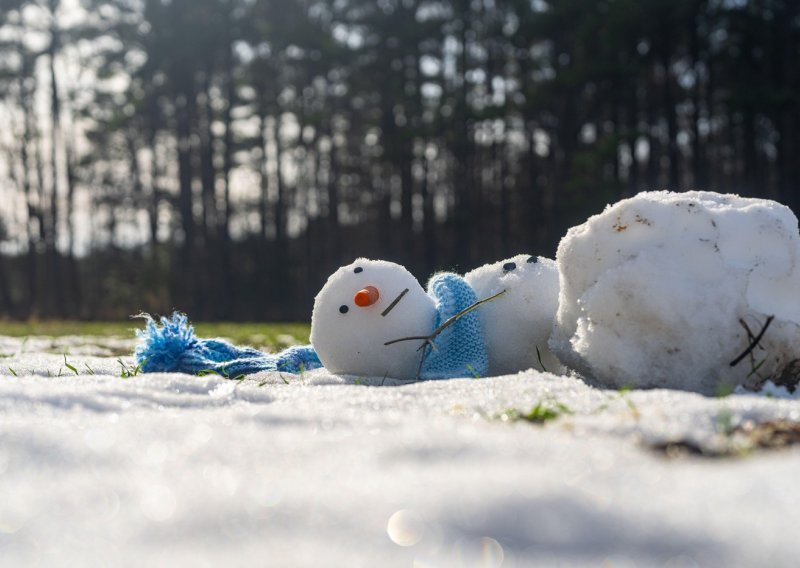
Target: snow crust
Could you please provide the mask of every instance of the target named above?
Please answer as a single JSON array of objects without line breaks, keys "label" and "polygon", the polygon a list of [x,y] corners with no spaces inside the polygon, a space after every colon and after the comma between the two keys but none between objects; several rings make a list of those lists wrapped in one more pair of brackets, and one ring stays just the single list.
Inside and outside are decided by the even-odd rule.
[{"label": "snow crust", "polygon": [[[739,385],[757,386],[767,377],[777,377],[800,356],[800,239],[795,215],[786,207],[772,201],[705,192],[646,192],[608,207],[604,212],[571,229],[559,245],[557,259],[561,282],[559,305],[551,347],[565,364],[608,386],[665,387],[712,393],[723,387]],[[754,337],[763,329],[769,316],[775,316],[757,350],[733,367],[731,363],[753,342],[741,322],[746,323]]]},{"label": "snow crust", "polygon": [[[319,369],[296,378],[272,373],[251,377],[240,383],[213,376],[158,374],[121,379],[119,362],[113,357],[68,354],[67,362],[81,373],[48,378],[66,369],[63,354],[32,352],[19,340],[0,337],[0,559],[7,566],[121,565],[173,566],[264,565],[293,566],[688,566],[795,565],[800,549],[795,528],[800,522],[799,450],[793,449],[726,459],[666,459],[648,446],[672,440],[688,440],[701,447],[715,448],[726,429],[748,421],[800,420],[800,401],[784,390],[779,399],[750,394],[717,399],[671,390],[621,392],[591,387],[575,377],[529,372],[497,378],[418,382],[338,376]],[[502,420],[509,407],[525,412],[540,402],[565,405],[572,412],[542,426]],[[75,339],[72,350],[95,349]]]},{"label": "snow crust", "polygon": [[[558,306],[559,288],[558,270],[555,261],[546,258],[522,254],[499,262],[482,266],[466,274],[465,279],[474,289],[479,299],[485,299],[504,291],[503,295],[482,306],[478,309],[488,353],[491,375],[500,375],[533,368],[539,370],[560,371],[560,364],[547,346]],[[543,369],[536,351],[538,347]]]}]

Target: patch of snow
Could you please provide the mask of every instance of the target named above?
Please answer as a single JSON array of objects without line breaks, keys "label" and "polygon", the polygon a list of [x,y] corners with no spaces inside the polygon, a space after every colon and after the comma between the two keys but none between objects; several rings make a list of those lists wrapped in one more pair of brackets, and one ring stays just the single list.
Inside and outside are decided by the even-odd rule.
[{"label": "patch of snow", "polygon": [[[777,377],[800,356],[800,237],[795,216],[788,208],[772,201],[705,192],[646,192],[616,204],[571,230],[560,243],[557,258],[561,281],[559,307],[551,347],[564,363],[607,386],[666,387],[709,393],[739,384],[756,387],[766,378]],[[735,366],[730,364],[752,344],[771,316],[775,316],[757,349]]]},{"label": "patch of snow", "polygon": [[[698,446],[714,448],[726,429],[748,421],[800,420],[800,401],[747,394],[717,399],[671,390],[618,392],[594,388],[575,377],[529,372],[495,378],[418,382],[338,376],[321,369],[294,376],[265,373],[237,383],[215,376],[156,374],[123,379],[116,359],[68,355],[70,365],[103,374],[52,377],[65,362],[57,355],[22,353],[0,360],[0,559],[8,566],[61,565],[166,565],[399,566],[555,566],[750,565],[793,566],[800,551],[794,528],[800,521],[800,486],[796,483],[800,450],[755,453],[745,458],[668,460],[648,447],[669,440],[689,440]],[[569,412],[541,426],[502,420],[510,407],[526,412],[539,403],[564,405]],[[8,367],[39,375],[9,374]]]},{"label": "patch of snow", "polygon": [[[785,386],[781,385],[777,385],[771,381],[766,381],[755,393],[763,396],[772,398],[795,399],[800,399],[800,389],[795,389],[793,393]],[[734,392],[737,394],[754,394],[753,392],[738,385]]]},{"label": "patch of snow", "polygon": [[0,336],[0,358],[19,353],[39,353],[43,352],[59,354],[91,355],[95,356],[106,357],[114,355],[127,354],[132,351],[136,342],[132,330],[129,338],[116,337],[78,336],[64,336],[58,337],[38,336],[16,337]]}]

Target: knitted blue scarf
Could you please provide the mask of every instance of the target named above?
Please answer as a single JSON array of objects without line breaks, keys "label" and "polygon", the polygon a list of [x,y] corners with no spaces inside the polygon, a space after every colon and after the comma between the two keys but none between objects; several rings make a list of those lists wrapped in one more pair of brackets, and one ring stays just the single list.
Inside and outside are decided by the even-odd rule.
[{"label": "knitted blue scarf", "polygon": [[170,318],[160,317],[160,326],[148,315],[145,330],[137,332],[137,336],[143,340],[134,353],[137,362],[144,372],[178,372],[191,374],[216,373],[228,377],[235,377],[263,371],[277,371],[295,374],[322,366],[312,346],[291,347],[277,354],[267,354],[250,347],[237,347],[222,339],[202,339],[195,336],[193,327],[189,323],[186,315],[175,312]]},{"label": "knitted blue scarf", "polygon": [[[177,372],[193,374],[215,373],[232,378],[263,371],[276,371],[296,374],[323,366],[312,345],[291,347],[276,354],[268,354],[249,347],[237,347],[222,339],[202,339],[195,336],[193,327],[189,324],[187,316],[176,312],[170,318],[162,317],[158,323],[148,315],[145,330],[136,333],[142,341],[133,354],[144,372]],[[484,376],[488,371],[488,358],[477,313],[473,311],[466,314],[434,338],[435,349],[428,346],[420,378],[425,379],[440,379],[469,376]],[[434,276],[428,284],[428,293],[436,302],[437,314],[434,330],[449,318],[478,301],[475,292],[463,278],[455,274],[443,273]]]}]

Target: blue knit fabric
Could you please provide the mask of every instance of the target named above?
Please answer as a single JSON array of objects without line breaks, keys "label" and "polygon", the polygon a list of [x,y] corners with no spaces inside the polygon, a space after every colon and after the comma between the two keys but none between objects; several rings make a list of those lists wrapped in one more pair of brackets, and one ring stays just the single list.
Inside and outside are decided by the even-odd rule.
[{"label": "blue knit fabric", "polygon": [[[454,323],[439,334],[433,341],[435,348],[428,347],[421,374],[422,379],[443,379],[459,377],[485,376],[488,372],[488,357],[477,310],[473,310],[460,318]],[[439,273],[428,282],[428,293],[436,302],[437,316],[434,326],[435,330],[448,319],[473,304],[478,300],[473,289],[462,277],[452,273]]]},{"label": "blue knit fabric", "polygon": [[137,331],[137,336],[143,340],[134,353],[137,362],[144,372],[177,372],[193,374],[214,372],[230,378],[262,371],[277,371],[297,374],[304,370],[311,370],[322,366],[316,353],[311,346],[291,347],[277,354],[266,354],[249,347],[236,347],[221,339],[201,339],[195,336],[193,328],[188,322],[187,316],[176,312],[169,318],[161,317],[160,325],[148,316],[145,331]]}]

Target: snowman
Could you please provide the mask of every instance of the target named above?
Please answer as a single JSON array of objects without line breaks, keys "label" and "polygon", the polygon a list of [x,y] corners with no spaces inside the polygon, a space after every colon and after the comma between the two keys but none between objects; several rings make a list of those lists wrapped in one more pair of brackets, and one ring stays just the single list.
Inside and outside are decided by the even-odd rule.
[{"label": "snowman", "polygon": [[389,377],[397,379],[438,379],[488,375],[488,359],[477,310],[493,298],[478,299],[473,289],[461,276],[451,273],[438,273],[429,280],[427,293],[406,268],[390,262],[360,258],[351,264],[340,268],[331,276],[316,297],[312,315],[311,345],[291,347],[277,354],[267,354],[248,347],[238,347],[220,339],[203,339],[196,337],[185,315],[176,313],[157,322],[148,317],[146,329],[138,334],[142,340],[134,354],[144,372],[217,373],[232,377],[265,371],[276,371],[296,374],[324,366],[329,372],[364,377]]},{"label": "snowman", "polygon": [[478,309],[489,359],[489,374],[494,375],[507,374],[530,368],[558,373],[562,366],[548,348],[548,342],[558,308],[559,294],[559,277],[556,263],[552,260],[542,257],[521,254],[503,261],[482,266],[466,274],[465,279],[474,290],[478,298],[487,298],[504,291],[505,293]]}]

